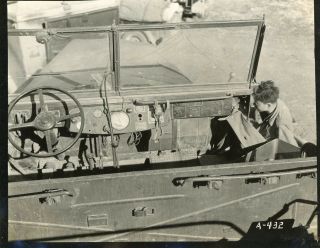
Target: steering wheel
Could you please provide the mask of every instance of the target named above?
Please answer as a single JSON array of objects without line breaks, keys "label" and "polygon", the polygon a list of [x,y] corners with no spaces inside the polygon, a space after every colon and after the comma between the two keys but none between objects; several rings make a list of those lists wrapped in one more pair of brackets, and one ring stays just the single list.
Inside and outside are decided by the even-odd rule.
[{"label": "steering wheel", "polygon": [[[77,99],[69,93],[64,90],[52,87],[41,87],[39,88],[30,90],[18,96],[15,100],[10,103],[8,111],[8,117],[9,117],[15,105],[23,98],[29,95],[33,95],[30,93],[36,92],[38,96],[40,105],[36,110],[37,113],[35,118],[32,121],[24,123],[9,125],[8,130],[8,138],[12,145],[18,150],[23,153],[31,156],[40,157],[47,157],[54,156],[60,154],[64,152],[73,146],[77,141],[82,133],[84,126],[84,112],[82,107]],[[10,133],[16,131],[21,130],[26,128],[33,128],[38,131],[43,132],[46,142],[47,150],[47,154],[39,154],[32,152],[27,151],[16,143]],[[62,148],[53,151],[52,130],[57,126],[58,123],[80,116],[81,120],[79,131],[69,144]],[[54,113],[49,111],[43,95],[45,93],[51,92],[56,91],[63,93],[73,100],[76,106],[79,111],[76,113],[68,114],[58,117],[56,117]],[[38,113],[37,109],[41,109]]]}]

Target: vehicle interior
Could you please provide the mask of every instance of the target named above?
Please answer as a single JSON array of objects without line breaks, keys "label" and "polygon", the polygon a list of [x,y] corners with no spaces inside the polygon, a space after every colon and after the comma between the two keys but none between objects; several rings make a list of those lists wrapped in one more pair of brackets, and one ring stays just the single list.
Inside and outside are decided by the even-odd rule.
[{"label": "vehicle interior", "polygon": [[[42,30],[9,30],[9,83],[13,87],[9,96],[9,155],[10,173],[17,175],[32,175],[39,179],[39,172],[51,171],[70,172],[86,173],[144,169],[175,167],[192,165],[215,164],[248,161],[270,160],[300,156],[300,148],[285,143],[285,149],[281,149],[283,141],[277,140],[270,144],[263,139],[253,127],[249,130],[255,138],[252,142],[245,142],[232,128],[231,122],[224,119],[236,112],[241,113],[238,118],[248,123],[250,112],[250,98],[264,33],[264,20],[252,20],[248,21],[139,25],[114,25],[106,27],[86,28],[73,28]],[[128,36],[123,33],[138,32],[152,32],[161,37],[161,41],[157,44],[141,41],[121,39]],[[270,154],[252,155],[252,151],[268,149]],[[222,150],[218,144],[222,139],[228,143]],[[57,54],[48,60],[47,54]],[[62,39],[63,45],[54,45]]]}]

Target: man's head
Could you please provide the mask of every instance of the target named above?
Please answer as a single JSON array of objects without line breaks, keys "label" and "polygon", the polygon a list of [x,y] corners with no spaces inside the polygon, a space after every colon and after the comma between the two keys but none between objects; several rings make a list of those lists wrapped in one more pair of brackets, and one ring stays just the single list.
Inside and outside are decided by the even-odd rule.
[{"label": "man's head", "polygon": [[275,86],[273,81],[269,80],[270,81],[262,81],[260,85],[255,88],[254,89],[253,96],[254,100],[254,104],[256,108],[259,112],[266,112],[271,113],[275,108],[277,104],[277,101],[279,97],[279,88]]}]

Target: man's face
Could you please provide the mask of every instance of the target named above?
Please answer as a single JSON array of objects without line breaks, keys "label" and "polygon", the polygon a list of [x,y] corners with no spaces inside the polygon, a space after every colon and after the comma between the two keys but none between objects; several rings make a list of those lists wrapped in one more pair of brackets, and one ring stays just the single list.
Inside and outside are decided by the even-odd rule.
[{"label": "man's face", "polygon": [[259,112],[268,112],[270,107],[269,105],[271,104],[267,103],[264,103],[260,101],[255,101],[254,104],[256,108]]}]

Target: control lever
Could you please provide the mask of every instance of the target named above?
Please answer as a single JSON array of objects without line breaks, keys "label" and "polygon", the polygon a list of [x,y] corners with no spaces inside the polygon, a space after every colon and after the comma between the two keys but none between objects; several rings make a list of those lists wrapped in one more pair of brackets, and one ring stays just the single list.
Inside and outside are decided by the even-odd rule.
[{"label": "control lever", "polygon": [[[111,117],[109,105],[107,97],[107,73],[105,73],[103,82],[101,83],[100,88],[100,95],[103,101],[104,112],[106,115],[109,126],[111,139],[112,154],[113,160],[113,165],[115,168],[119,168],[119,166],[116,149],[118,145],[118,144],[115,140],[113,130],[111,119]],[[104,93],[103,95],[102,90],[104,87]]]},{"label": "control lever", "polygon": [[155,101],[154,107],[154,111],[153,115],[155,119],[155,134],[153,138],[156,144],[157,143],[159,142],[159,138],[162,134],[162,131],[160,123],[160,118],[162,114],[162,109],[158,102],[159,101]]}]

